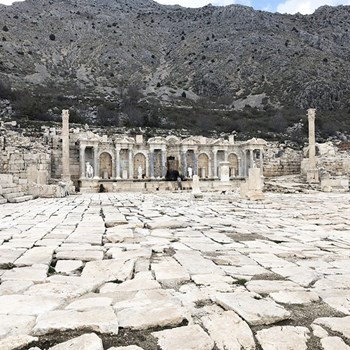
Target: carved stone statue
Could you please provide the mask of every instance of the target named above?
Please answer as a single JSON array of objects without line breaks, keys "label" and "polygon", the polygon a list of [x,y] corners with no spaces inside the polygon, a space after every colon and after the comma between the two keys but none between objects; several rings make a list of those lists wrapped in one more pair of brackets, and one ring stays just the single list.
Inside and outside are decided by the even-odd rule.
[{"label": "carved stone statue", "polygon": [[138,179],[142,179],[142,168],[140,164],[138,167]]},{"label": "carved stone statue", "polygon": [[191,167],[188,167],[187,171],[188,169],[188,177],[191,178],[192,178],[193,174],[193,171]]},{"label": "carved stone statue", "polygon": [[94,171],[92,165],[91,166],[90,162],[86,162],[86,177],[89,178],[93,178],[94,174]]}]

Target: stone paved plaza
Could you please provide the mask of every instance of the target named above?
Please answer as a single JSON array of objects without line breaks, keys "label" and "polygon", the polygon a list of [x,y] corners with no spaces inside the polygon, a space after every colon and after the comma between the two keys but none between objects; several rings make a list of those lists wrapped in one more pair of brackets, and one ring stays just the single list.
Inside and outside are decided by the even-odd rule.
[{"label": "stone paved plaza", "polygon": [[37,199],[23,204],[5,204],[0,207],[0,349],[33,349],[78,350],[127,349],[132,350],[243,349],[286,350],[316,349],[335,350],[350,349],[350,198],[348,193],[339,194],[331,193],[288,194],[266,193],[266,198],[261,204],[240,200],[238,194],[224,194],[204,193],[202,199],[193,200],[190,193],[159,193],[152,194],[130,193],[88,194],[57,199]]}]

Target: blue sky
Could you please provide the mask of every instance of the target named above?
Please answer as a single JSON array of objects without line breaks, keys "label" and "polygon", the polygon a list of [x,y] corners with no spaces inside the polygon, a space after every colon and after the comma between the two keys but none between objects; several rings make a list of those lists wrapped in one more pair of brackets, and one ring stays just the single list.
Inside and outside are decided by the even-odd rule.
[{"label": "blue sky", "polygon": [[[187,7],[201,7],[210,3],[217,6],[222,6],[236,3],[251,6],[256,9],[269,11],[271,12],[290,13],[292,14],[298,12],[305,14],[313,13],[317,8],[323,5],[329,5],[333,6],[342,5],[350,5],[350,0],[269,0],[265,1],[261,0],[155,0],[160,3],[172,5],[177,4]],[[0,0],[0,4],[10,5],[14,0]]]},{"label": "blue sky", "polygon": [[199,7],[204,6],[209,3],[213,5],[222,6],[235,3],[240,4],[251,6],[256,9],[269,11],[271,12],[290,13],[294,13],[299,12],[303,14],[308,14],[312,13],[319,7],[325,5],[337,6],[338,5],[350,5],[350,0],[269,0],[265,1],[253,0],[155,0],[158,2],[164,4],[179,4],[186,7]]}]

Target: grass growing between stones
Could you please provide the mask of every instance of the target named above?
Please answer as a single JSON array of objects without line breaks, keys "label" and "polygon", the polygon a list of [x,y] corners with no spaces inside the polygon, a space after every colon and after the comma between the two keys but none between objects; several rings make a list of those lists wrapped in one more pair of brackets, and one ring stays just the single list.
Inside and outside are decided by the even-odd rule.
[{"label": "grass growing between stones", "polygon": [[[104,349],[108,349],[111,347],[127,346],[132,345],[136,345],[140,347],[145,350],[157,350],[157,341],[151,334],[154,330],[141,331],[125,329],[120,329],[118,335],[110,334],[102,334],[95,332],[102,340]],[[38,347],[43,350],[46,350],[53,346],[58,344],[80,336],[87,333],[93,333],[88,331],[80,331],[76,330],[74,331],[68,331],[56,332],[40,336],[38,341],[34,342],[27,346],[16,349],[19,350],[27,350],[33,347]]]}]

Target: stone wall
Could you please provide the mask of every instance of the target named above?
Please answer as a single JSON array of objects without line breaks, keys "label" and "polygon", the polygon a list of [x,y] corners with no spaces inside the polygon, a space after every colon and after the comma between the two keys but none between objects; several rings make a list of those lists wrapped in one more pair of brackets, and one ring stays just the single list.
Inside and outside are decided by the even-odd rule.
[{"label": "stone wall", "polygon": [[278,143],[269,143],[266,152],[265,150],[264,167],[264,177],[272,177],[289,175],[300,174],[301,168],[301,162],[303,158],[303,154],[302,151],[297,151],[287,147],[279,145]]}]

